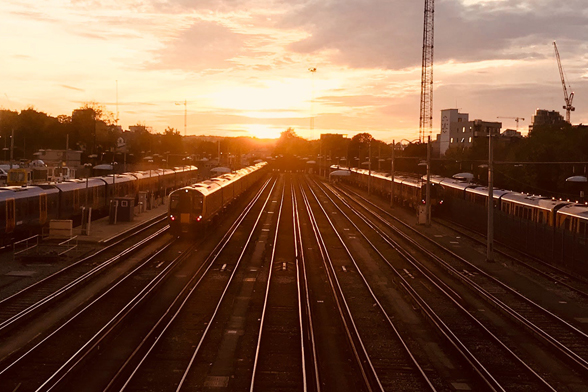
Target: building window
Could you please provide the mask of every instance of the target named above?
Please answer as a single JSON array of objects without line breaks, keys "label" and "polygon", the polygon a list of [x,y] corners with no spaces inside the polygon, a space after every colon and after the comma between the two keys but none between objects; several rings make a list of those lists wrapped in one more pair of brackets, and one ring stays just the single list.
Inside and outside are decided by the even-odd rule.
[{"label": "building window", "polygon": [[450,141],[450,143],[453,143],[454,142],[454,138],[451,138]]},{"label": "building window", "polygon": [[461,143],[464,143],[465,142],[465,138],[461,138]]},{"label": "building window", "polygon": [[472,141],[472,137],[470,135],[469,139],[469,143],[473,142]]}]

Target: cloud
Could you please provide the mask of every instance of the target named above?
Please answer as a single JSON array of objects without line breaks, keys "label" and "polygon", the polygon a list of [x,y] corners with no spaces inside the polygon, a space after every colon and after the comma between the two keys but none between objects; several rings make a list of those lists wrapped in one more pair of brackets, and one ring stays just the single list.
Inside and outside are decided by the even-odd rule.
[{"label": "cloud", "polygon": [[214,22],[202,21],[196,21],[191,27],[181,33],[164,48],[156,53],[156,60],[147,68],[156,69],[179,69],[196,72],[212,68],[225,68],[231,66],[230,60],[245,53],[247,35],[234,32],[229,28]]},{"label": "cloud", "polygon": [[63,84],[58,85],[64,88],[73,90],[82,92],[86,90],[79,88],[78,88],[71,86]]},{"label": "cloud", "polygon": [[[458,0],[437,1],[435,12],[435,61],[442,62],[453,60],[459,62],[471,62],[493,59],[526,59],[544,56],[548,53],[542,46],[556,40],[571,41],[582,45],[575,45],[577,54],[585,52],[588,39],[588,14],[584,0],[572,0],[562,3],[557,0],[513,0],[480,2],[467,5]],[[332,51],[332,62],[355,68],[377,68],[400,69],[421,66],[423,3],[410,0],[366,0],[362,1],[340,0],[326,1],[311,1],[283,16],[282,23],[290,28],[303,28],[310,33],[308,37],[289,46],[295,52],[308,54]]]}]

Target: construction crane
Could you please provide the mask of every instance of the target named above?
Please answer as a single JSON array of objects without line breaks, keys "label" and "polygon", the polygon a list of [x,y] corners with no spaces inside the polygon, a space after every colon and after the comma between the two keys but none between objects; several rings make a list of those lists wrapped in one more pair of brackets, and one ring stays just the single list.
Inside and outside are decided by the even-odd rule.
[{"label": "construction crane", "polygon": [[560,75],[563,88],[565,104],[562,108],[566,110],[566,122],[571,123],[570,117],[571,111],[575,111],[575,107],[572,104],[574,96],[573,90],[568,96],[563,68],[562,68],[560,56],[557,47],[555,40],[553,43],[556,57],[558,65]]},{"label": "construction crane", "polygon": [[519,117],[507,117],[499,116],[496,118],[509,119],[514,119],[516,123],[516,127],[517,131],[519,127],[519,122],[520,120],[525,121],[525,118]]},{"label": "construction crane", "polygon": [[432,116],[433,102],[433,55],[434,33],[434,0],[425,0],[424,13],[423,39],[422,58],[421,93],[420,109],[419,142],[425,143],[425,134],[428,130],[430,136],[432,129],[432,124],[433,120]]}]

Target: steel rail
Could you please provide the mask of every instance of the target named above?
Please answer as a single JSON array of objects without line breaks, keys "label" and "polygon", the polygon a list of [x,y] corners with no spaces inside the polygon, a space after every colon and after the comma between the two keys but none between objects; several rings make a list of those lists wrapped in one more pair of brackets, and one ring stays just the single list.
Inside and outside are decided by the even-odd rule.
[{"label": "steel rail", "polygon": [[[309,337],[311,349],[311,353],[312,372],[314,380],[314,392],[321,392],[321,387],[320,376],[318,366],[318,360],[312,315],[312,310],[310,300],[310,291],[308,285],[308,281],[306,269],[306,262],[304,250],[302,243],[302,236],[301,221],[298,208],[298,199],[293,184],[291,184],[293,204],[294,224],[295,254],[298,282],[302,281],[304,284],[303,288],[305,312],[307,319]],[[300,315],[300,325],[301,331],[305,331],[304,326],[302,307],[301,289],[298,290],[300,307],[299,311]],[[301,334],[301,346],[303,350],[303,361],[305,361],[304,340],[304,334]],[[306,370],[306,361],[302,366]],[[307,381],[306,379],[304,384],[307,389]]]},{"label": "steel rail", "polygon": [[4,298],[0,299],[0,306],[6,302],[29,291],[39,285],[49,280],[54,278],[60,274],[83,263],[88,261],[97,256],[111,249],[115,246],[128,239],[162,222],[165,219],[162,219],[142,228],[141,230],[135,232],[128,237],[124,237],[113,243],[105,247],[100,249],[92,254],[87,256],[40,280],[9,296]]},{"label": "steel rail", "polygon": [[139,249],[147,243],[153,240],[166,232],[169,226],[165,226],[165,227],[128,248],[117,255],[109,259],[66,284],[54,292],[50,294],[18,313],[1,322],[0,323],[0,332],[4,331],[21,319],[66,293],[89,279],[125,256]]},{"label": "steel rail", "polygon": [[[360,203],[349,194],[342,190],[343,193],[351,200],[352,200],[375,217],[381,222],[388,227],[399,234],[416,247],[437,261],[443,263],[445,262],[441,260],[435,255],[422,248],[419,244],[413,241],[403,233],[393,226],[385,219],[381,216]],[[510,351],[514,357],[538,378],[546,386],[554,391],[553,387],[513,352],[503,343],[497,338],[499,343],[506,349]],[[376,230],[384,237],[389,239],[394,245],[390,246],[398,246],[398,244],[379,228]],[[462,275],[456,270],[450,270],[451,273],[460,279],[462,279]],[[417,263],[421,264],[417,259],[410,255],[409,254],[410,259]],[[464,309],[464,311],[471,316],[471,314]],[[365,201],[373,205],[374,204],[367,200]],[[461,307],[461,304],[456,302],[457,305]],[[386,211],[382,210],[384,213],[388,214]],[[373,206],[380,209],[377,205]],[[365,217],[361,219],[369,219]],[[392,218],[397,219],[393,215]],[[484,325],[479,324],[484,328]],[[358,215],[364,215],[359,213],[358,213]]]},{"label": "steel rail", "polygon": [[[189,255],[194,246],[189,250],[176,257],[129,302],[107,323],[97,332],[81,347],[56,371],[40,386],[36,390],[36,392],[51,391],[55,388],[58,388],[65,378],[74,371],[77,365],[79,364],[95,350],[130,313],[130,312],[143,303],[148,297],[158,286],[173,270],[178,264]],[[82,310],[82,312],[88,309],[116,287],[128,278],[141,270],[150,261],[169,248],[169,246],[177,240],[173,239],[161,249],[136,268],[122,280],[118,282],[90,304]]]},{"label": "steel rail", "polygon": [[57,328],[32,347],[11,362],[0,371],[0,376],[16,365],[59,332],[99,301],[111,291],[124,282],[137,271],[141,269],[150,261],[168,248],[176,240],[171,240],[171,241],[136,267],[128,274],[114,284],[85,306],[80,310],[70,317]]},{"label": "steel rail", "polygon": [[[214,263],[221,253],[226,247],[241,224],[248,215],[261,196],[263,192],[267,187],[270,181],[269,178],[262,187],[233,223],[206,259],[195,275],[185,286],[181,293],[171,305],[166,312],[152,328],[119,370],[108,385],[103,390],[108,391],[113,387],[115,380],[121,376],[123,371],[130,363],[131,359],[137,355],[141,349],[147,342],[148,338],[157,333],[156,337],[141,358],[120,389],[121,392],[126,389],[141,367],[155,348],[161,339],[179,315]],[[179,300],[182,299],[175,311],[167,321],[165,319],[173,310]],[[165,326],[158,332],[159,326],[165,322]],[[185,296],[181,296],[188,288],[189,290]],[[206,267],[200,276],[200,271]]]},{"label": "steel rail", "polygon": [[[584,358],[578,354],[532,322],[477,283],[470,278],[460,273],[451,265],[428,250],[421,247],[410,237],[391,225],[384,219],[380,217],[381,221],[386,224],[406,240],[421,248],[423,252],[438,262],[460,279],[468,284],[489,301],[523,325],[561,353],[580,369],[585,372],[588,372],[588,359]],[[454,252],[422,234],[397,218],[391,215],[379,207],[374,205],[375,207],[394,219],[427,241],[450,255],[460,262],[465,264],[473,269],[482,276],[489,280],[527,304],[556,321],[572,332],[588,342],[588,334],[587,334],[565,320],[520,293]]]},{"label": "steel rail", "polygon": [[252,238],[256,228],[257,228],[262,215],[271,197],[277,181],[274,182],[258,216],[242,250],[236,262],[235,266],[223,291],[216,307],[194,351],[185,370],[184,371],[181,379],[176,388],[176,391],[179,392],[182,388],[201,348],[216,317],[234,278]]},{"label": "steel rail", "polygon": [[373,378],[379,391],[383,391],[384,389],[377,375],[374,367],[370,359],[365,346],[361,338],[357,327],[351,314],[351,311],[344,295],[340,284],[332,267],[332,261],[321,233],[315,216],[305,191],[301,186],[301,191],[310,220],[313,231],[318,244],[321,255],[329,281],[341,318],[345,328],[346,334],[362,376],[364,383],[370,392],[373,391],[372,382],[365,368],[364,361],[357,346],[359,344],[361,351]]},{"label": "steel rail", "polygon": [[[262,308],[261,318],[259,327],[259,331],[253,363],[252,376],[250,383],[250,392],[254,392],[255,381],[260,353],[261,342],[263,334],[265,320],[268,304],[268,302],[273,273],[273,266],[275,259],[275,255],[277,247],[277,243],[284,201],[285,185],[282,188],[282,192],[277,220],[276,229],[274,235],[274,243],[273,241],[272,251],[269,263],[269,270],[265,290],[264,300]],[[303,383],[305,389],[306,383]],[[303,376],[305,380],[305,372]],[[304,365],[303,367],[303,373],[304,371]]]},{"label": "steel rail", "polygon": [[[532,376],[536,378],[549,389],[555,392],[553,387],[519,357],[494,334],[480,322],[460,304],[458,299],[454,297],[453,292],[448,286],[413,256],[374,224],[364,215],[351,207],[332,187],[325,186],[338,197],[341,202],[351,210],[399,254],[410,263],[431,283],[451,301],[468,317],[475,323],[520,364],[526,368]],[[406,290],[425,311],[427,315],[464,358],[487,386],[495,391],[506,391],[490,372],[441,319],[428,304],[416,291],[412,286],[397,270],[389,261],[373,244],[349,217],[337,206],[340,211],[359,232],[389,266],[401,281]]]},{"label": "steel rail", "polygon": [[[321,203],[319,203],[320,207],[327,218],[336,235],[348,254],[356,268],[358,273],[367,289],[390,326],[413,364],[420,374],[430,390],[436,391],[436,389],[431,382],[429,378],[426,374],[422,366],[418,362],[409,348],[405,340],[393,322],[392,319],[373,290],[368,281],[354,257],[353,257],[349,248],[342,237],[336,229],[335,225],[323,207]],[[323,190],[324,194],[332,203],[354,226],[358,231],[368,242],[377,253],[382,257],[383,256],[359,229]],[[310,189],[318,202],[318,197],[310,187]]]},{"label": "steel rail", "polygon": [[[547,272],[535,266],[530,263],[520,259],[505,251],[500,249],[494,248],[494,252],[502,255],[513,261],[526,267],[550,280],[554,281],[559,285],[563,286],[583,297],[588,298],[588,292],[578,288],[556,277],[555,274],[563,275],[566,279],[571,279],[580,284],[584,285],[588,285],[588,281],[579,275],[571,273],[531,255],[525,253],[498,241],[494,240],[494,242],[511,251],[519,254],[534,261],[556,272]],[[475,237],[469,233],[451,226],[465,227],[451,220],[449,225],[445,220],[438,219],[434,219],[437,223],[470,239],[475,242],[485,245],[485,241]],[[485,238],[485,234],[472,230],[469,231],[479,236]]]}]

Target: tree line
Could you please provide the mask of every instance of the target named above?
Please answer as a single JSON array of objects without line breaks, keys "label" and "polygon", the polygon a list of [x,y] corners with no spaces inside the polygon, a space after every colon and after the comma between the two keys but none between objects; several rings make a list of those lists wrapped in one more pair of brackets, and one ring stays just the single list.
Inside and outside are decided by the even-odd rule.
[{"label": "tree line", "polygon": [[[548,125],[536,126],[527,137],[517,138],[497,137],[493,145],[494,155],[495,186],[499,188],[549,196],[569,198],[578,198],[579,192],[583,190],[588,195],[588,184],[565,181],[572,176],[588,176],[588,126],[572,126],[566,123]],[[282,133],[276,144],[275,154],[282,157],[282,161],[298,162],[299,168],[304,169],[304,165],[300,163],[300,158],[319,159],[318,165],[336,165],[367,168],[371,149],[371,170],[389,171],[393,145],[375,139],[370,133],[360,133],[351,138],[341,137],[324,137],[320,140],[309,141],[298,136],[294,130],[290,128]],[[467,172],[472,173],[476,182],[487,186],[488,160],[488,138],[476,138],[471,148],[451,147],[442,158],[432,154],[431,169],[433,174],[450,177],[458,173]],[[397,142],[394,150],[395,172],[425,174],[427,167],[423,164],[427,156],[427,144],[413,143],[401,145]]]},{"label": "tree line", "polygon": [[71,115],[52,116],[31,107],[20,111],[0,109],[0,147],[3,151],[0,155],[0,160],[9,161],[11,152],[12,136],[14,136],[12,151],[14,162],[34,160],[34,153],[42,149],[64,150],[68,149],[82,151],[82,163],[88,162],[94,164],[116,162],[120,163],[124,160],[130,164],[142,162],[144,158],[151,158],[156,165],[166,161],[168,165],[180,165],[187,164],[186,158],[195,159],[218,159],[219,145],[221,153],[237,155],[245,154],[258,147],[259,141],[244,137],[224,138],[219,141],[204,140],[200,138],[182,136],[176,128],[168,127],[161,133],[156,133],[147,125],[140,123],[131,126],[132,132],[125,131],[117,125],[113,114],[100,105],[90,102],[73,111]]}]

